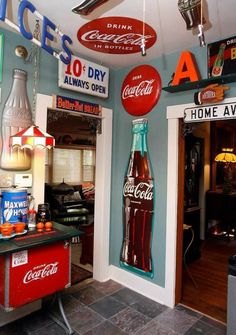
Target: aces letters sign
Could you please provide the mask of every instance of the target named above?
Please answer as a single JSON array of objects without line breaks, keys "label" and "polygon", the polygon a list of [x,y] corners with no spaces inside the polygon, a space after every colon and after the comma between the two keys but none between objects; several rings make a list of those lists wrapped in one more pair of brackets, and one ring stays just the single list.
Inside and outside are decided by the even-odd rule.
[{"label": "aces letters sign", "polygon": [[109,69],[105,67],[78,57],[72,56],[70,64],[66,65],[62,62],[59,62],[59,87],[87,94],[98,96],[102,98],[107,98],[108,96],[109,73]]},{"label": "aces letters sign", "polygon": [[155,30],[147,24],[139,20],[127,17],[107,17],[96,19],[85,24],[78,30],[77,37],[79,42],[86,47],[93,50],[104,53],[119,54],[141,53],[141,41],[143,37],[143,32],[144,30],[145,43],[146,49],[150,48],[156,41],[157,37]]},{"label": "aces letters sign", "polygon": [[132,115],[139,116],[145,115],[150,112],[152,108],[156,105],[159,99],[161,91],[161,79],[159,74],[153,66],[147,65],[140,65],[132,70],[126,77],[123,83],[121,91],[121,98],[123,106],[128,113]]}]

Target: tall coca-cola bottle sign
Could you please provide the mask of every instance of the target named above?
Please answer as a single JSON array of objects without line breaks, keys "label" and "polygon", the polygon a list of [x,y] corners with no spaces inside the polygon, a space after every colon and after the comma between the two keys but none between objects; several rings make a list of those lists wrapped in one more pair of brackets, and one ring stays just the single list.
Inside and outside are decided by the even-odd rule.
[{"label": "tall coca-cola bottle sign", "polygon": [[32,124],[32,115],[29,101],[27,93],[26,83],[27,79],[27,73],[20,69],[13,69],[13,81],[11,89],[8,97],[5,104],[2,116],[1,129],[2,143],[0,165],[2,169],[9,170],[26,170],[31,168],[31,161],[30,150],[25,148],[24,149],[18,148],[11,148],[9,145],[9,138],[16,133]]},{"label": "tall coca-cola bottle sign", "polygon": [[132,146],[127,171],[124,182],[123,191],[123,240],[120,259],[120,265],[129,269],[135,272],[149,277],[153,277],[153,269],[151,253],[152,227],[154,208],[154,202],[153,198],[154,192],[154,182],[147,146],[147,141],[148,123],[147,119],[137,119],[132,121],[132,131],[133,135]]}]

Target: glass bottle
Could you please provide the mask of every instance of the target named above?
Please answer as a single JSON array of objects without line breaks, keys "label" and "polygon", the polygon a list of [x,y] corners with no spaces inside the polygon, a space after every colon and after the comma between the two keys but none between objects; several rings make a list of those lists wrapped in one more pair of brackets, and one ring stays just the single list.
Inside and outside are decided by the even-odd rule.
[{"label": "glass bottle", "polygon": [[49,205],[48,203],[43,203],[45,204],[39,204],[38,206],[38,210],[36,216],[36,220],[37,224],[38,222],[42,222],[44,223],[51,220],[51,216],[50,212]]},{"label": "glass bottle", "polygon": [[212,72],[212,77],[222,76],[221,75],[223,70],[224,64],[224,53],[226,45],[225,43],[221,43],[219,49],[218,53],[213,65]]},{"label": "glass bottle", "polygon": [[201,18],[201,0],[178,0],[178,8],[186,24],[186,29],[189,30],[198,27],[199,24],[205,24],[205,22],[206,22],[204,17]]},{"label": "glass bottle", "polygon": [[152,226],[154,207],[153,195],[154,181],[147,148],[147,141],[148,123],[147,119],[137,119],[132,122],[133,125],[132,130],[133,135],[131,151],[123,188],[123,240],[120,259],[120,265],[130,269],[137,273],[151,277],[153,276],[153,269],[151,253]]},{"label": "glass bottle", "polygon": [[8,97],[5,104],[2,116],[1,129],[2,143],[0,165],[1,168],[7,170],[26,170],[31,168],[31,154],[29,149],[13,148],[9,147],[9,138],[21,130],[28,127],[32,124],[32,115],[28,98],[26,85],[27,79],[27,73],[20,69],[13,69],[13,81],[11,89]]},{"label": "glass bottle", "polygon": [[104,3],[108,1],[109,0],[83,0],[79,5],[73,8],[72,7],[72,11],[78,14],[85,15],[87,15],[97,8],[97,7],[102,5]]},{"label": "glass bottle", "polygon": [[28,212],[28,229],[31,230],[35,229],[36,227],[36,211],[33,207],[32,209],[29,209]]}]

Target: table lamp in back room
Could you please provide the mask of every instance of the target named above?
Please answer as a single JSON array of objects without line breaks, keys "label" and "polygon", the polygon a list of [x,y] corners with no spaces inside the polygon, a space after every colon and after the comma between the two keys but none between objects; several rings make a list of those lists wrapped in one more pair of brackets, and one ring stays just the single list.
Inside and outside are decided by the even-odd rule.
[{"label": "table lamp in back room", "polygon": [[233,188],[232,186],[233,174],[232,164],[236,163],[236,156],[233,152],[233,148],[223,148],[221,153],[220,151],[220,153],[216,155],[215,160],[216,162],[224,164],[223,169],[223,192],[226,193],[231,193]]}]

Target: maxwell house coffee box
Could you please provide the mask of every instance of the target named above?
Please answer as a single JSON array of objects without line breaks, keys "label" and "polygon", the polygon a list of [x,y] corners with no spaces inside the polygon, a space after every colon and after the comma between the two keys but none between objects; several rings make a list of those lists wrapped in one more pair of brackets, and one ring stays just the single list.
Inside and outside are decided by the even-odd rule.
[{"label": "maxwell house coffee box", "polygon": [[236,73],[236,37],[231,37],[226,39],[225,39],[209,44],[208,45],[208,78],[220,76],[229,74]]},{"label": "maxwell house coffee box", "polygon": [[28,201],[27,191],[28,190],[24,189],[12,188],[14,189],[10,189],[2,191],[1,196],[1,201],[2,223],[8,222],[13,223],[15,223],[19,221],[22,221],[27,223]]}]

